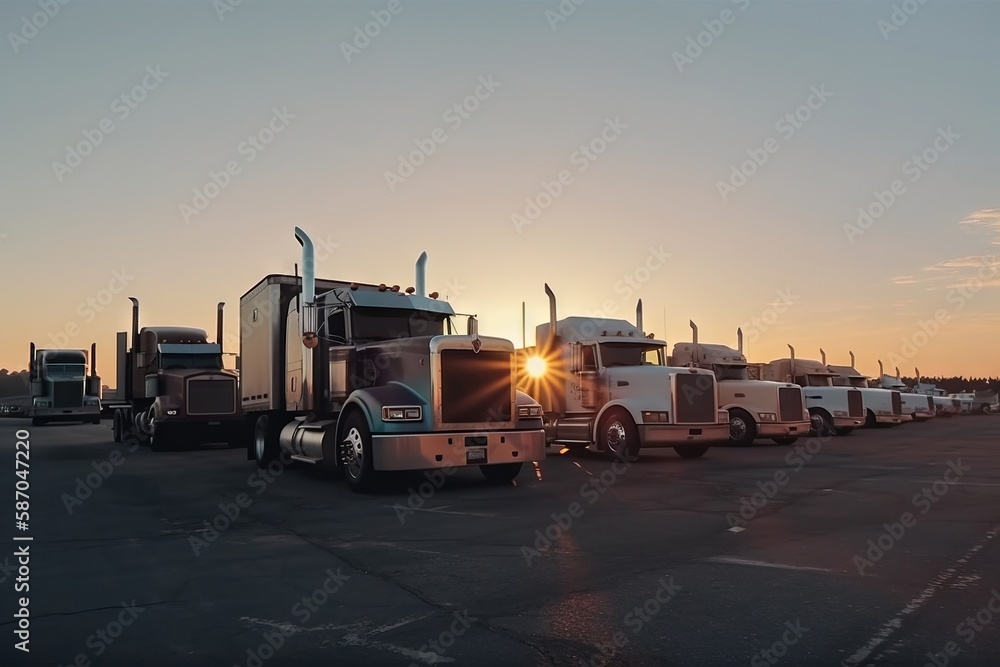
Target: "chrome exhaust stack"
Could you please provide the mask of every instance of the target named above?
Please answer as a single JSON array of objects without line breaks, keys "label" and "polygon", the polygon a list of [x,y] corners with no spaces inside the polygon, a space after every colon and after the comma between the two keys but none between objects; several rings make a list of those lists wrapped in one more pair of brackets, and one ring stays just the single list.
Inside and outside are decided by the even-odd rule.
[{"label": "chrome exhaust stack", "polygon": [[138,339],[139,331],[139,302],[137,298],[133,297],[129,297],[129,300],[133,303],[132,316],[132,338],[131,342],[132,350],[136,352],[139,350],[139,343]]},{"label": "chrome exhaust stack", "polygon": [[691,320],[689,320],[689,325],[692,330],[692,343],[696,348],[698,344],[698,328],[696,324]]},{"label": "chrome exhaust stack", "polygon": [[557,334],[557,315],[556,298],[553,292],[547,283],[544,286],[545,292],[549,300],[550,322],[550,337],[555,337]]},{"label": "chrome exhaust stack", "polygon": [[36,347],[32,341],[30,344],[30,355],[28,368],[29,370],[29,380],[34,380],[35,369]]},{"label": "chrome exhaust stack", "polygon": [[636,313],[636,326],[642,336],[646,336],[643,327],[643,315],[642,302],[641,298],[637,300]]},{"label": "chrome exhaust stack", "polygon": [[883,362],[880,360],[878,360],[879,370],[880,370],[879,377],[880,384],[884,382],[884,371]]},{"label": "chrome exhaust stack", "polygon": [[741,355],[744,354],[743,335],[742,329],[738,327],[737,333],[738,351]]},{"label": "chrome exhaust stack", "polygon": [[416,296],[426,296],[426,268],[428,257],[427,252],[422,252],[417,261],[415,267],[415,290]]},{"label": "chrome exhaust stack", "polygon": [[827,368],[827,362],[826,355],[825,351],[821,348],[820,347],[821,361],[822,365]]},{"label": "chrome exhaust stack", "polygon": [[314,365],[313,350],[320,344],[316,334],[317,324],[317,309],[315,289],[315,254],[313,242],[301,228],[295,227],[295,236],[302,247],[302,274],[301,303],[299,316],[300,322],[300,331],[303,348],[302,353],[302,369],[301,392],[304,410],[314,410],[319,403],[319,390],[314,381]]},{"label": "chrome exhaust stack", "polygon": [[795,352],[794,348],[791,344],[787,344],[790,351],[790,364],[791,382],[795,383],[794,382],[795,378]]},{"label": "chrome exhaust stack", "polygon": [[856,369],[855,356],[855,355],[852,350],[850,353],[849,351],[851,362],[851,367]]},{"label": "chrome exhaust stack", "polygon": [[90,377],[97,377],[96,358],[97,360],[96,351],[96,342],[92,343],[91,350],[90,360],[91,370]]},{"label": "chrome exhaust stack", "polygon": [[223,351],[224,311],[225,302],[219,302],[217,308],[217,343],[220,347],[220,352]]}]

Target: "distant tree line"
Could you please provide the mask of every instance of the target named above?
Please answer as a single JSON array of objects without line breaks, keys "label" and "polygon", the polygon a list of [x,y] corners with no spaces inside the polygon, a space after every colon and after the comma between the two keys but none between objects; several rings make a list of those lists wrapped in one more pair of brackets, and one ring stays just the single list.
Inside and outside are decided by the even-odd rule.
[{"label": "distant tree line", "polygon": [[[954,393],[969,392],[977,390],[987,390],[1000,393],[1000,378],[972,377],[959,376],[947,377],[929,377],[925,376],[920,378],[921,382],[927,384],[935,384],[938,389],[942,389],[947,393]],[[901,381],[909,386],[916,384],[916,379],[903,376]]]},{"label": "distant tree line", "polygon": [[10,372],[6,369],[0,369],[0,398],[17,397],[27,397],[30,393],[29,375],[27,370]]}]

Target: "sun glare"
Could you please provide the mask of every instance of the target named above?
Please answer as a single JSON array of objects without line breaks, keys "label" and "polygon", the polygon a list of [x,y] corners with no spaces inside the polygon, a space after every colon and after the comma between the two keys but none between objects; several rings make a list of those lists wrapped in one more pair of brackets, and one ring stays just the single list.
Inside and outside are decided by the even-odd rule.
[{"label": "sun glare", "polygon": [[527,361],[526,368],[529,375],[534,378],[539,378],[545,375],[547,368],[547,364],[544,358],[535,356],[537,357],[530,357]]}]

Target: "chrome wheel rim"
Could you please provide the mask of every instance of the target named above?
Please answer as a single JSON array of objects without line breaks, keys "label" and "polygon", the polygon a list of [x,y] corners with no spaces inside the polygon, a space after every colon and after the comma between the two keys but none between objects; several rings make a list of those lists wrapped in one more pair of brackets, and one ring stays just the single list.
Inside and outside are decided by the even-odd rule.
[{"label": "chrome wheel rim", "polygon": [[605,438],[606,444],[609,450],[615,453],[624,453],[625,447],[627,440],[627,433],[623,424],[618,421],[614,421],[605,429]]},{"label": "chrome wheel rim", "polygon": [[731,419],[730,428],[730,437],[734,440],[741,440],[747,435],[747,426],[744,420],[739,417]]},{"label": "chrome wheel rim", "polygon": [[364,464],[364,454],[363,439],[357,427],[352,427],[347,434],[344,440],[344,464],[349,475],[354,479],[359,478]]},{"label": "chrome wheel rim", "polygon": [[258,420],[258,421],[255,427],[254,437],[255,453],[258,461],[263,461],[264,457],[266,442],[266,434],[267,428],[266,419]]}]

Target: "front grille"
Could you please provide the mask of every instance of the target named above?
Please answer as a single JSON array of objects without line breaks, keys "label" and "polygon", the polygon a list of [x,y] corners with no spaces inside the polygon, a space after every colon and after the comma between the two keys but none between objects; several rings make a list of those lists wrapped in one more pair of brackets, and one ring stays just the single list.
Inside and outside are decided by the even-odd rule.
[{"label": "front grille", "polygon": [[235,380],[227,378],[222,380],[192,380],[188,382],[187,411],[188,415],[227,415],[235,413]]},{"label": "front grille", "polygon": [[803,417],[802,390],[798,388],[781,387],[778,389],[779,403],[780,421],[784,422],[797,421],[801,421]]},{"label": "front grille", "polygon": [[511,421],[512,365],[512,355],[508,352],[483,350],[477,354],[471,350],[443,350],[440,355],[441,365],[441,387],[442,419],[443,423],[479,423]]},{"label": "front grille", "polygon": [[82,380],[80,381],[53,381],[53,408],[77,408],[82,407],[84,384]]},{"label": "front grille", "polygon": [[852,417],[860,418],[864,416],[864,411],[862,395],[860,391],[856,390],[851,390],[848,394],[848,408],[849,416]]},{"label": "front grille", "polygon": [[674,401],[675,423],[713,423],[717,421],[716,402],[716,389],[714,376],[707,374],[680,373],[675,375],[675,388]]},{"label": "front grille", "polygon": [[893,390],[891,399],[892,401],[892,411],[894,415],[898,415],[902,414],[902,404],[900,392]]}]

